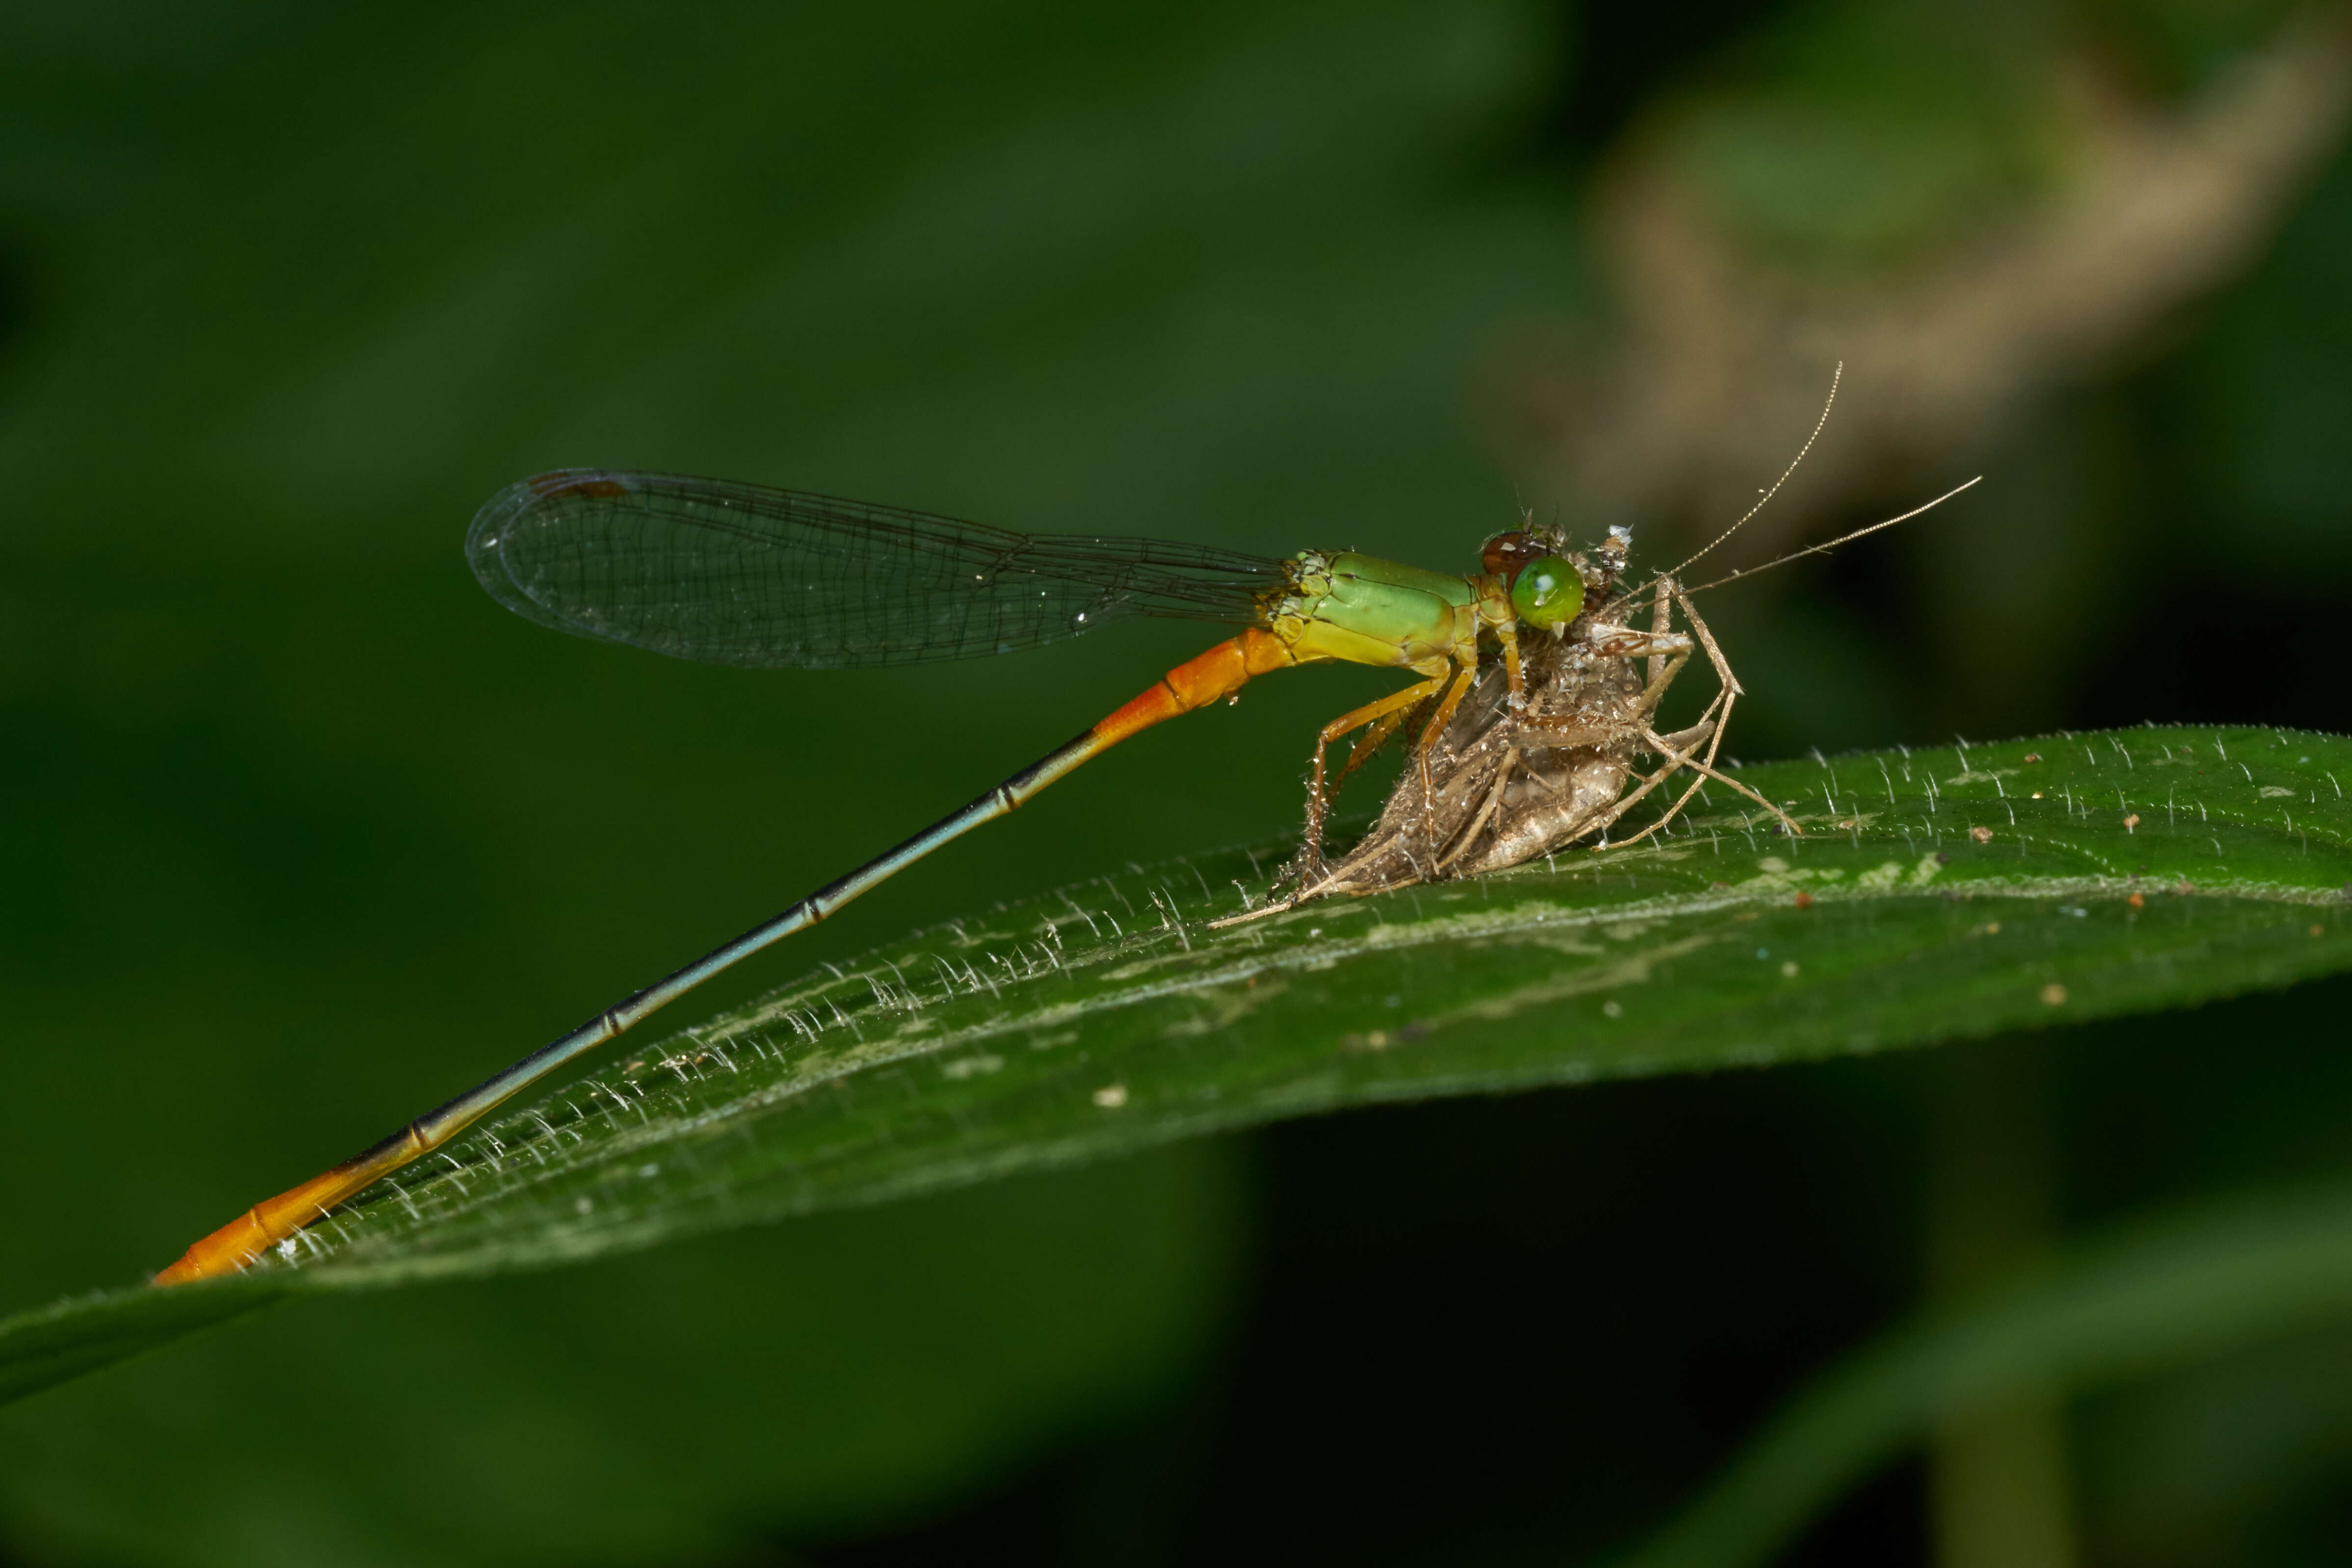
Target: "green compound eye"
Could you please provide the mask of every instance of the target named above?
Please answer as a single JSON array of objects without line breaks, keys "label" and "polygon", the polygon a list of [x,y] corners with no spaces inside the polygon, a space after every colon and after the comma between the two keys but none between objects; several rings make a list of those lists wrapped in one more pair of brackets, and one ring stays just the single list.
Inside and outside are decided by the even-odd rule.
[{"label": "green compound eye", "polygon": [[1520,624],[1545,631],[1573,619],[1581,608],[1585,589],[1580,576],[1569,562],[1556,555],[1543,555],[1528,563],[1516,576],[1509,594],[1513,610]]}]

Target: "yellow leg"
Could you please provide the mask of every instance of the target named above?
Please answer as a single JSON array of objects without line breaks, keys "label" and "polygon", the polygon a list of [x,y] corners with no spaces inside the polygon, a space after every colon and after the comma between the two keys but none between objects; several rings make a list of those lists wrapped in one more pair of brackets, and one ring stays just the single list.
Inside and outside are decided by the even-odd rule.
[{"label": "yellow leg", "polygon": [[1435,744],[1459,706],[1475,684],[1477,670],[1475,662],[1465,662],[1425,728],[1416,749],[1416,763],[1424,800],[1423,827],[1430,837],[1430,847],[1434,853],[1435,797],[1431,759]]},{"label": "yellow leg", "polygon": [[1350,775],[1371,758],[1411,718],[1412,710],[1408,706],[1384,715],[1368,727],[1351,746],[1349,756],[1331,783],[1331,790],[1334,795]]},{"label": "yellow leg", "polygon": [[[1327,751],[1332,743],[1357,730],[1394,718],[1397,723],[1413,708],[1437,695],[1446,688],[1446,666],[1434,673],[1420,670],[1429,677],[1420,683],[1354,710],[1331,721],[1319,732],[1314,754],[1301,865],[1309,878],[1322,867],[1322,832],[1331,803],[1327,789]],[[1351,756],[1348,771],[1351,771],[1356,760]]]},{"label": "yellow leg", "polygon": [[1493,627],[1502,654],[1507,679],[1509,709],[1515,714],[1525,708],[1525,686],[1522,662],[1515,623],[1504,622]]}]

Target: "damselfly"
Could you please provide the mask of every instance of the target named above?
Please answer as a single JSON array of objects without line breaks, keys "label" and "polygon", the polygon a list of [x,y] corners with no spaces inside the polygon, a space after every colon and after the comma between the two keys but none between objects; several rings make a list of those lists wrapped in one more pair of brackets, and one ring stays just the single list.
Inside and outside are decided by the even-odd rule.
[{"label": "damselfly", "polygon": [[[1339,779],[1421,711],[1415,765],[1435,816],[1430,752],[1485,668],[1499,667],[1508,704],[1522,702],[1522,638],[1571,639],[1603,659],[1682,662],[1693,650],[1687,635],[1616,623],[1622,544],[1572,562],[1525,528],[1488,541],[1477,572],[1454,576],[1348,552],[1307,552],[1284,560],[1139,537],[1027,535],[921,513],[747,485],[641,473],[566,469],[510,486],[480,510],[467,535],[467,554],[482,586],[509,609],[549,627],[702,662],[773,668],[845,668],[958,658],[1041,647],[1132,616],[1170,616],[1239,625],[1238,634],[1168,672],[1140,695],[950,816],[687,966],[610,1008],[358,1155],[255,1208],[194,1246],[154,1281],[173,1284],[240,1269],[383,1175],[439,1146],[500,1102],[733,964],[811,924],[954,838],[1022,805],[1057,779],[1139,731],[1234,694],[1251,679],[1297,665],[1339,661],[1400,668],[1419,679],[1323,727],[1314,751],[1301,884],[1319,873],[1321,836],[1333,788],[1326,754],[1335,742],[1358,734]],[[1713,748],[1675,762],[1714,779]],[[1708,714],[1716,743],[1732,689]]]}]

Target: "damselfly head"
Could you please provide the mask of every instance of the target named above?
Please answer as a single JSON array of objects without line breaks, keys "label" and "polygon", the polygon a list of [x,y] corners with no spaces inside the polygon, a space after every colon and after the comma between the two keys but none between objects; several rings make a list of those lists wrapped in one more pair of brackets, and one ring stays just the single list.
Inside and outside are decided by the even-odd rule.
[{"label": "damselfly head", "polygon": [[1573,620],[1582,606],[1587,584],[1578,563],[1564,556],[1565,543],[1553,532],[1530,527],[1500,534],[1488,541],[1482,552],[1482,564],[1488,574],[1502,579],[1516,617],[1524,628],[1535,631],[1557,631]]}]

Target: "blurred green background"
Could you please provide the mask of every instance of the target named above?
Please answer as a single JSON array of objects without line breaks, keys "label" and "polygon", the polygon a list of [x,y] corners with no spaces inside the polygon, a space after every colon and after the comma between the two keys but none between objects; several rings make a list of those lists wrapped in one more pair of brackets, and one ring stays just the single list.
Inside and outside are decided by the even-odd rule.
[{"label": "blurred green background", "polygon": [[[1047,530],[1159,533],[1264,552],[1350,545],[1457,571],[1525,505],[1584,531],[1623,521],[1659,565],[1710,538],[1797,450],[1843,358],[1840,407],[1806,468],[1722,561],[1748,565],[1987,473],[1978,492],[1898,532],[1709,597],[1748,691],[1732,748],[1749,756],[2166,719],[2352,728],[2339,636],[2352,605],[2352,20],[2268,0],[1444,5],[320,7],[122,2],[0,10],[0,1193],[12,1209],[0,1310],[138,1277],[205,1231],[975,794],[1119,702],[1207,637],[1168,625],[981,665],[803,677],[698,668],[541,633],[481,595],[457,550],[472,509],[512,478],[570,463],[711,472]],[[1808,1373],[1876,1325],[2148,1205],[2346,1171],[2352,1082],[2339,984],[2180,1016],[1875,1061],[1369,1113],[562,1272],[286,1310],[0,1415],[0,1563],[277,1564],[1576,1561],[1663,1518]],[[2063,1390],[1938,1439],[1806,1536],[1802,1562],[2302,1563],[2352,1556],[2352,1325],[2069,1401]],[[737,995],[913,926],[1133,862],[1292,831],[1313,727],[1388,682],[1347,669],[1254,686],[1249,701],[1140,740],[757,966]]]}]

